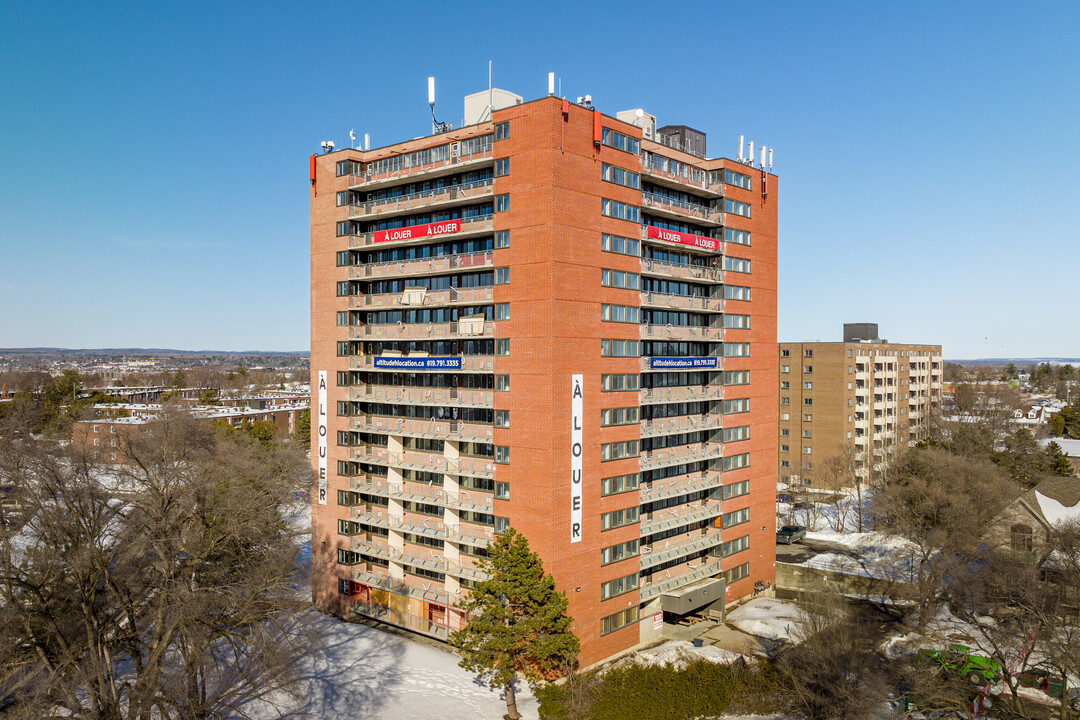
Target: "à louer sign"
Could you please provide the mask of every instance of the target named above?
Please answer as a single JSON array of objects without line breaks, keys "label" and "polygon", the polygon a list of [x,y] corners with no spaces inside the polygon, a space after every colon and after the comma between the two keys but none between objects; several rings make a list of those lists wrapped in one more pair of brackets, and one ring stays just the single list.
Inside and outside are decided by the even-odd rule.
[{"label": "\u00e0 louer sign", "polygon": [[647,237],[651,239],[657,239],[670,242],[687,245],[713,251],[719,251],[719,240],[715,239],[688,233],[684,233],[650,226],[647,226]]},{"label": "\u00e0 louer sign", "polygon": [[318,371],[317,399],[318,403],[317,421],[318,443],[318,505],[327,505],[328,483],[327,470],[327,371]]},{"label": "\u00e0 louer sign", "polygon": [[374,357],[374,368],[410,370],[460,370],[462,366],[462,357]]},{"label": "\u00e0 louer sign", "polygon": [[459,219],[440,222],[418,225],[373,232],[373,243],[408,240],[458,232],[461,230],[461,223]]},{"label": "\u00e0 louer sign", "polygon": [[690,369],[713,368],[717,368],[717,357],[654,357],[650,358],[650,369]]},{"label": "\u00e0 louer sign", "polygon": [[571,473],[570,542],[574,543],[582,541],[582,500],[583,496],[582,469],[583,437],[582,431],[583,409],[583,375],[572,375],[571,406]]}]

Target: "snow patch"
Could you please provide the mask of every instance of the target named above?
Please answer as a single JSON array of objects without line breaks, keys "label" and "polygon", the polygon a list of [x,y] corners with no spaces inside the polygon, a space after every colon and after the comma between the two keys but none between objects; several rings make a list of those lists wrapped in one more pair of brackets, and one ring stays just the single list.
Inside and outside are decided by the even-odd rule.
[{"label": "snow patch", "polygon": [[1074,522],[1080,522],[1080,501],[1072,506],[1066,506],[1054,499],[1044,495],[1035,490],[1035,495],[1041,511],[1043,515],[1051,525],[1058,526]]},{"label": "snow patch", "polygon": [[770,598],[756,598],[727,613],[727,623],[748,634],[776,641],[790,640],[794,631],[798,630],[800,623],[800,612],[794,604]]}]

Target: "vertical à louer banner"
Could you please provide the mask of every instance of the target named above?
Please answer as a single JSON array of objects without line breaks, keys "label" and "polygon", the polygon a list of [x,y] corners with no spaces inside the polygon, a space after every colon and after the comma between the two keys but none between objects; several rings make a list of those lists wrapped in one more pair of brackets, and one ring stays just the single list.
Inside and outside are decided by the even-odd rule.
[{"label": "vertical \u00e0 louer banner", "polygon": [[318,434],[318,504],[327,505],[327,380],[327,371],[318,371],[318,422],[317,426]]},{"label": "vertical \u00e0 louer banner", "polygon": [[582,501],[582,450],[583,446],[582,431],[583,403],[583,375],[572,375],[572,399],[571,408],[572,412],[571,447],[571,543],[581,541],[582,513],[581,505]]}]

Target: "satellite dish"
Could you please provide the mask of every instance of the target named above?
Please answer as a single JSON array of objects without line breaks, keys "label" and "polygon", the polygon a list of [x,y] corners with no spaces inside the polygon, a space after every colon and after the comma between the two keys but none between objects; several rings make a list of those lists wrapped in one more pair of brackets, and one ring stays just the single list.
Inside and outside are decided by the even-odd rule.
[{"label": "satellite dish", "polygon": [[635,117],[639,119],[643,117],[644,113],[643,109],[639,108],[635,110]]},{"label": "satellite dish", "polygon": [[352,142],[354,146],[357,138],[356,134],[354,130],[350,130],[349,135],[351,142]]}]

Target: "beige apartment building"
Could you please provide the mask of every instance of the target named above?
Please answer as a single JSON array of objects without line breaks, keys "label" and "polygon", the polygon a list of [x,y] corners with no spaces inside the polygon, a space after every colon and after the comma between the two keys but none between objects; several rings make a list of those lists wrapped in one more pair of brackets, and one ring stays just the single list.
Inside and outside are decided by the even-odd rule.
[{"label": "beige apartment building", "polygon": [[844,342],[779,343],[779,423],[778,452],[779,480],[792,485],[848,487],[856,476],[869,483],[882,477],[889,463],[901,449],[928,436],[931,412],[940,404],[942,388],[942,358],[940,345],[891,343],[878,337],[877,323],[844,324]]}]

